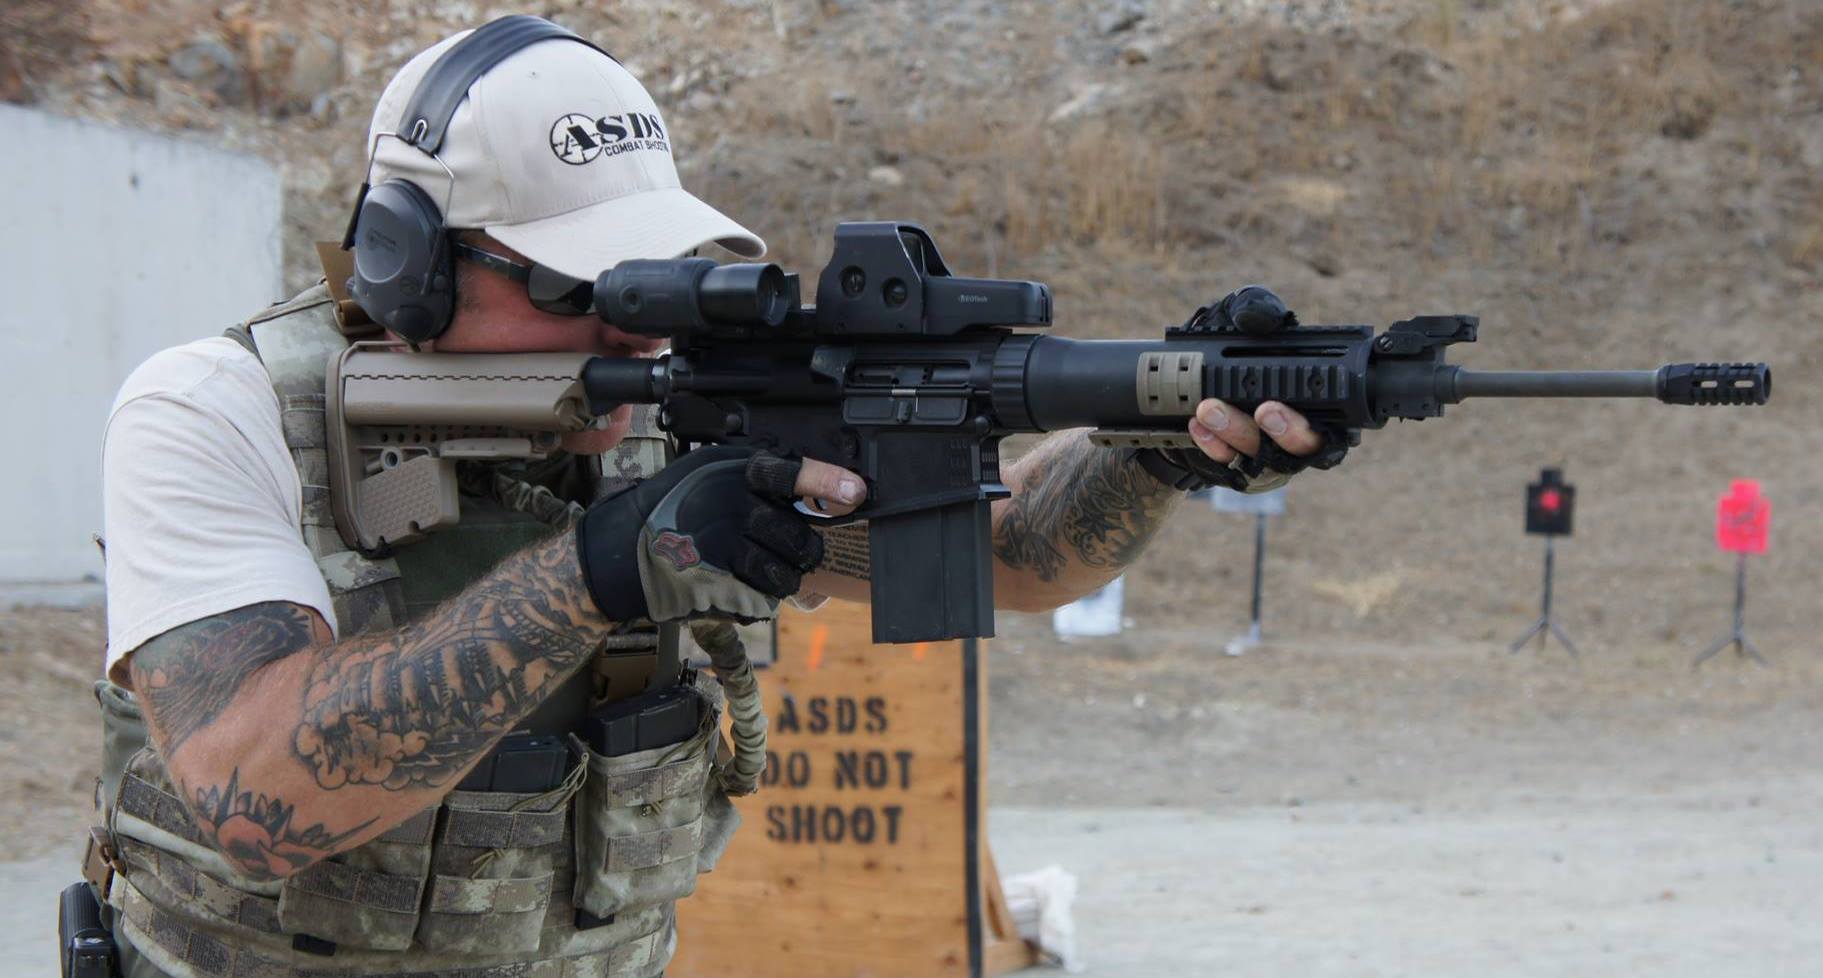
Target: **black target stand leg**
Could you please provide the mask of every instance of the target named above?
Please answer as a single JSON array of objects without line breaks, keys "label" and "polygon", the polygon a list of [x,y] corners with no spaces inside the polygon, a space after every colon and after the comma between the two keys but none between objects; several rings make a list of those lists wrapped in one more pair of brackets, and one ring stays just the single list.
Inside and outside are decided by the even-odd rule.
[{"label": "black target stand leg", "polygon": [[1747,553],[1738,553],[1737,558],[1737,568],[1733,625],[1732,632],[1713,644],[1699,655],[1692,663],[1693,671],[1700,667],[1703,663],[1731,645],[1735,647],[1738,658],[1751,658],[1762,667],[1770,665],[1746,634],[1744,624],[1745,590]]},{"label": "black target stand leg", "polygon": [[1247,635],[1234,637],[1226,645],[1224,651],[1228,656],[1239,656],[1248,650],[1258,647],[1262,641],[1262,591],[1264,551],[1266,544],[1267,515],[1259,512],[1256,517],[1255,551],[1254,555],[1250,626]]},{"label": "black target stand leg", "polygon": [[1552,607],[1554,572],[1554,536],[1546,536],[1543,584],[1542,616],[1519,638],[1510,644],[1509,652],[1515,654],[1535,636],[1539,638],[1539,646],[1541,653],[1547,645],[1549,636],[1555,636],[1564,646],[1574,661],[1580,662],[1580,656],[1574,644],[1563,630],[1554,620]]}]

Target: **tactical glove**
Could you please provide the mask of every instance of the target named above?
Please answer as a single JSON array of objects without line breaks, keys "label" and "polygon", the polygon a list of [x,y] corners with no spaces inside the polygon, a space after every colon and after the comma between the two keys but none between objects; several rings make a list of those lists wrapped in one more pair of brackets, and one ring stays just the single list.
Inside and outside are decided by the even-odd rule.
[{"label": "tactical glove", "polygon": [[721,616],[747,622],[774,616],[779,600],[798,591],[803,575],[821,563],[823,539],[789,505],[801,461],[730,446],[715,446],[692,451],[651,479],[643,480],[596,504],[577,522],[577,549],[587,590],[602,613],[618,623],[644,619],[657,622]]},{"label": "tactical glove", "polygon": [[[1348,435],[1340,429],[1318,429],[1324,440],[1317,452],[1307,456],[1294,456],[1263,435],[1257,456],[1238,455],[1231,463],[1220,463],[1195,450],[1151,448],[1134,450],[1133,459],[1150,474],[1171,488],[1190,492],[1219,485],[1239,492],[1260,493],[1281,487],[1303,468],[1329,469],[1341,463],[1352,443]],[[1264,286],[1252,285],[1233,291],[1214,304],[1197,309],[1185,326],[1262,336],[1299,325],[1297,317],[1272,290]]]},{"label": "tactical glove", "polygon": [[1267,438],[1263,438],[1258,456],[1237,455],[1233,462],[1224,464],[1194,450],[1155,448],[1133,450],[1133,458],[1139,465],[1165,485],[1184,491],[1194,491],[1214,486],[1222,486],[1239,492],[1254,493],[1270,491],[1286,484],[1294,474],[1306,468],[1329,469],[1340,463],[1347,453],[1349,442],[1345,434],[1338,430],[1323,431],[1323,446],[1310,456],[1297,456],[1285,451]]}]

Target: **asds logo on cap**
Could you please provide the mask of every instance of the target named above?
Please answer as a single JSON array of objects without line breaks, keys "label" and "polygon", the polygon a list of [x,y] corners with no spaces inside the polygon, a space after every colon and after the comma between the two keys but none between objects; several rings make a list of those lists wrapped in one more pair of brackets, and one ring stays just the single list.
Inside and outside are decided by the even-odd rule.
[{"label": "asds logo on cap", "polygon": [[614,156],[622,153],[643,150],[670,152],[663,127],[656,114],[630,112],[603,116],[593,119],[578,113],[567,113],[555,121],[550,130],[550,147],[557,157],[566,164],[584,165],[603,155]]},{"label": "asds logo on cap", "polygon": [[373,184],[399,176],[430,193],[447,227],[479,229],[534,261],[575,278],[592,280],[603,270],[629,259],[671,257],[713,242],[749,260],[764,253],[764,243],[752,232],[684,190],[678,177],[672,131],[648,91],[626,68],[596,48],[560,38],[538,41],[504,58],[473,82],[452,116],[440,147],[433,156],[394,135],[407,103],[431,67],[465,35],[456,35],[415,56],[387,86],[370,124],[368,142],[374,149]]}]

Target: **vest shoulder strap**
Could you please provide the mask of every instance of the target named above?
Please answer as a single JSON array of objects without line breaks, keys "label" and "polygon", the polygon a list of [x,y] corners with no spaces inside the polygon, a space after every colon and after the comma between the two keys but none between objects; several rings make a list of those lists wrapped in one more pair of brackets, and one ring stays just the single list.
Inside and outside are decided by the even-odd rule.
[{"label": "vest shoulder strap", "polygon": [[314,396],[320,406],[324,393],[329,358],[345,349],[348,343],[336,323],[334,302],[325,284],[320,283],[288,301],[275,305],[240,324],[239,330],[248,335],[281,396]]},{"label": "vest shoulder strap", "polygon": [[236,342],[257,358],[259,354],[257,347],[252,338],[252,334],[244,325],[238,324],[224,330],[222,335]]},{"label": "vest shoulder strap", "polygon": [[265,366],[280,404],[283,435],[302,486],[301,532],[329,587],[341,634],[350,635],[376,628],[388,628],[402,622],[404,609],[397,564],[391,559],[371,559],[348,547],[336,529],[333,514],[327,451],[326,388],[330,361],[349,344],[336,321],[334,300],[324,283],[272,307],[227,331],[227,335],[248,346]]}]

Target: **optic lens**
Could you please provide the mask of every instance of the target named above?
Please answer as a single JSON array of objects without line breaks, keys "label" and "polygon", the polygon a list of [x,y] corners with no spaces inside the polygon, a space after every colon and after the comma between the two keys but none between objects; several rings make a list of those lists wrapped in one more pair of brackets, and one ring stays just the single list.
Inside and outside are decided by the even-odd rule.
[{"label": "optic lens", "polygon": [[705,318],[713,322],[736,324],[758,324],[773,328],[782,323],[789,311],[785,275],[776,264],[732,264],[713,268],[705,275],[699,288],[700,308]]}]

